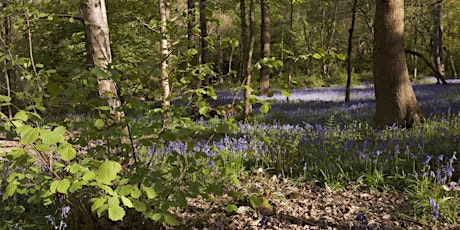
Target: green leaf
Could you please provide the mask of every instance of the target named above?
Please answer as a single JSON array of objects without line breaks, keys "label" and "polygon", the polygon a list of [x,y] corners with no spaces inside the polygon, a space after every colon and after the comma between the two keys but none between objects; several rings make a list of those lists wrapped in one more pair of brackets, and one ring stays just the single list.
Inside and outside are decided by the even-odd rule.
[{"label": "green leaf", "polygon": [[93,212],[95,211],[104,205],[107,201],[107,199],[102,197],[100,197],[95,199],[94,199],[93,203],[91,207],[91,211]]},{"label": "green leaf", "polygon": [[51,193],[56,193],[57,189],[58,186],[60,181],[56,180],[57,181],[53,181],[50,185],[50,189]]},{"label": "green leaf", "polygon": [[14,181],[11,181],[7,186],[4,194],[3,195],[3,201],[14,195],[17,189],[19,182],[18,183],[15,179]]},{"label": "green leaf", "polygon": [[20,143],[25,145],[28,144],[35,142],[38,138],[39,134],[39,129],[37,128],[33,128],[30,126],[24,126],[20,133],[21,138],[20,139]]},{"label": "green leaf", "polygon": [[116,190],[120,190],[118,192],[119,195],[124,196],[130,195],[133,189],[132,190],[132,186],[128,185],[123,185],[125,186],[120,186],[119,189]]},{"label": "green leaf", "polygon": [[259,110],[261,113],[265,113],[264,114],[269,112],[271,105],[270,107],[270,103],[266,102],[264,102],[259,109]]},{"label": "green leaf", "polygon": [[291,93],[289,91],[285,90],[280,90],[281,94],[286,97],[290,97]]},{"label": "green leaf", "polygon": [[167,213],[164,215],[165,221],[165,223],[171,226],[175,226],[179,225],[178,221],[177,221],[176,217],[169,213]]},{"label": "green leaf", "polygon": [[95,178],[96,174],[94,171],[89,171],[87,172],[83,175],[82,179],[86,181],[93,180],[91,179]]},{"label": "green leaf", "polygon": [[148,199],[152,199],[156,197],[157,195],[156,191],[152,188],[142,185],[141,186],[142,191],[144,191],[144,193]]},{"label": "green leaf", "polygon": [[49,130],[40,130],[40,136],[44,144],[52,145],[56,145],[59,142],[63,142],[64,140],[63,136],[60,134],[56,132]]},{"label": "green leaf", "polygon": [[314,53],[312,56],[313,58],[318,60],[323,58],[323,55],[319,53]]},{"label": "green leaf", "polygon": [[118,198],[119,197],[113,197],[115,196],[111,197],[110,197],[107,202],[109,206],[119,206],[120,202]]},{"label": "green leaf", "polygon": [[110,220],[115,221],[121,221],[125,215],[126,214],[124,209],[118,205],[113,205],[115,206],[109,206],[108,209],[108,216]]},{"label": "green leaf", "polygon": [[102,129],[104,127],[105,123],[103,119],[97,119],[94,123],[94,127],[96,127],[98,129]]},{"label": "green leaf", "polygon": [[67,192],[70,186],[71,182],[67,179],[64,179],[60,181],[59,182],[56,189],[59,193],[67,194]]},{"label": "green leaf", "polygon": [[339,60],[345,61],[346,59],[346,55],[342,54],[338,54],[337,57]]},{"label": "green leaf", "polygon": [[235,212],[239,209],[238,208],[237,206],[233,204],[230,204],[225,207],[225,211],[229,213]]},{"label": "green leaf", "polygon": [[137,187],[133,187],[132,191],[131,192],[131,197],[136,198],[136,199],[140,197],[142,194],[141,189],[140,191]]},{"label": "green leaf", "polygon": [[155,221],[159,221],[161,219],[162,215],[161,213],[157,213],[150,215],[150,217],[149,218]]},{"label": "green leaf", "polygon": [[91,69],[91,73],[99,79],[109,79],[110,77],[109,73],[102,69],[98,67],[94,67],[96,68]]},{"label": "green leaf", "polygon": [[138,200],[134,200],[133,203],[133,205],[136,211],[141,212],[143,212],[147,210],[147,205],[143,202]]},{"label": "green leaf", "polygon": [[253,208],[258,208],[263,202],[263,197],[259,197],[253,196],[249,199],[251,205],[252,205]]},{"label": "green leaf", "polygon": [[128,198],[124,196],[120,196],[122,202],[124,206],[131,208],[135,207],[134,206],[132,202]]},{"label": "green leaf", "polygon": [[113,161],[104,161],[99,167],[99,168],[96,173],[96,180],[101,183],[106,184],[111,184],[111,183],[116,177],[118,173],[121,169],[121,165],[117,162]]},{"label": "green leaf", "polygon": [[82,182],[78,181],[74,181],[70,187],[69,190],[69,192],[73,193],[74,192],[82,188],[83,186]]},{"label": "green leaf", "polygon": [[20,110],[22,111],[17,112],[14,117],[15,120],[27,121],[28,120],[28,116],[26,111]]},{"label": "green leaf", "polygon": [[70,145],[63,145],[65,146],[61,146],[56,150],[59,155],[60,155],[61,159],[65,161],[69,161],[73,160],[76,156],[76,151],[74,147]]}]

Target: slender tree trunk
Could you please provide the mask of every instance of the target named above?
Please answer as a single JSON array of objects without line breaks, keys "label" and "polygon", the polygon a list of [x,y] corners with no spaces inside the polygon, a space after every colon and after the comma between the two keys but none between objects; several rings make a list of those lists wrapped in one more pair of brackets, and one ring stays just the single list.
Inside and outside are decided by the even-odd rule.
[{"label": "slender tree trunk", "polygon": [[[251,87],[252,70],[251,72],[251,70],[253,53],[254,49],[255,39],[255,4],[254,0],[250,0],[250,14],[249,19],[250,17],[249,32],[249,42],[247,58],[247,75],[245,84],[247,87]],[[252,111],[252,104],[250,100],[251,96],[251,91],[246,88],[245,87],[244,94],[245,103],[244,116],[248,117]]]},{"label": "slender tree trunk", "polygon": [[161,25],[160,26],[160,31],[163,36],[160,42],[160,46],[162,59],[161,66],[161,79],[162,97],[162,101],[163,107],[170,107],[170,102],[168,98],[170,95],[169,74],[168,72],[169,48],[168,41],[166,33],[166,29],[168,20],[168,10],[166,6],[165,0],[158,0],[158,6],[160,18]]},{"label": "slender tree trunk", "polygon": [[[432,39],[432,56],[434,60],[435,65],[439,73],[441,74],[442,78],[445,78],[445,70],[443,54],[443,47],[442,49],[443,43],[443,32],[442,21],[441,17],[442,7],[441,2],[439,2],[432,5],[432,12],[434,21]],[[438,78],[438,83],[440,83],[440,78]]]},{"label": "slender tree trunk", "polygon": [[409,127],[423,121],[423,115],[416,98],[410,81],[405,57],[404,42],[404,0],[376,0],[375,23],[373,68],[376,103],[375,124],[377,128],[383,128],[395,124]]},{"label": "slender tree trunk", "polygon": [[[94,66],[104,70],[107,70],[112,61],[109,31],[106,11],[105,0],[89,0],[83,3],[81,7],[84,19],[89,22],[85,27],[87,35],[86,37],[87,61],[90,66]],[[116,110],[122,105],[117,94],[117,89],[115,84],[112,79],[98,79],[98,86],[99,94],[102,98],[107,99],[107,102],[111,109],[111,112],[114,116],[115,120],[119,120],[123,113]]]},{"label": "slender tree trunk", "polygon": [[[261,0],[261,11],[262,15],[261,30],[261,55],[262,59],[269,58],[270,56],[270,26],[271,22],[270,17],[270,9],[268,0]],[[267,64],[262,64],[260,71],[260,84],[261,94],[265,95],[268,93],[270,85],[269,84],[270,72],[270,68]]]},{"label": "slender tree trunk", "polygon": [[[200,0],[199,4],[200,10],[200,21],[201,41],[201,64],[206,64],[209,62],[208,57],[208,44],[209,46],[207,39],[208,35],[207,24],[207,16],[206,12],[207,10],[206,8],[207,0]],[[210,85],[210,81],[209,76],[205,76],[205,83],[206,85]]]},{"label": "slender tree trunk", "polygon": [[[5,16],[3,19],[2,24],[2,30],[0,30],[0,41],[2,44],[0,46],[5,54],[8,53],[7,48],[11,41],[10,36],[10,20],[9,16]],[[11,72],[8,67],[8,61],[6,58],[3,62],[3,71],[5,80],[6,94],[10,99],[11,97],[11,87],[10,83],[11,77]],[[8,118],[11,119],[13,118],[13,114],[11,105],[7,105],[8,113]],[[9,2],[4,0],[3,2],[0,2],[0,10],[6,9]],[[2,89],[0,89],[1,93]]]},{"label": "slender tree trunk", "polygon": [[[196,49],[196,38],[195,34],[194,29],[196,25],[195,17],[196,9],[196,0],[187,0],[187,6],[188,10],[187,12],[188,16],[187,29],[188,45],[188,49]],[[201,80],[196,77],[194,77],[192,81],[192,88],[197,89],[201,87]],[[192,59],[190,65],[191,63],[192,68],[198,66],[200,57],[198,55],[194,55]]]},{"label": "slender tree trunk", "polygon": [[353,3],[352,12],[352,16],[351,25],[349,31],[348,45],[347,58],[347,73],[346,92],[345,100],[346,102],[350,101],[351,82],[352,76],[352,68],[351,64],[352,60],[351,59],[352,54],[353,36],[355,24],[356,14],[357,4],[357,0],[354,0]]},{"label": "slender tree trunk", "polygon": [[248,29],[246,11],[246,5],[245,0],[240,0],[240,8],[241,28],[242,31],[241,36],[241,66],[240,73],[242,82],[246,82],[248,68],[247,64],[248,56],[248,45],[249,47],[248,40]]},{"label": "slender tree trunk", "polygon": [[[289,22],[289,27],[288,44],[290,52],[294,52],[293,49],[293,41],[292,37],[293,29],[293,18],[294,4],[293,0],[290,0]],[[292,76],[292,56],[294,55],[293,53],[288,55],[288,84],[287,86],[288,90],[291,90]],[[290,97],[287,97],[286,99],[289,104],[290,101]]]}]

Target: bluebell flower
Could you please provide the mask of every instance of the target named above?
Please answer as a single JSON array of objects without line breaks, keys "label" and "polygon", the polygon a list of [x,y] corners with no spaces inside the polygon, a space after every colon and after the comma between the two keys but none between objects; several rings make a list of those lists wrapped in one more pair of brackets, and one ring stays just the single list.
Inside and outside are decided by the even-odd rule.
[{"label": "bluebell flower", "polygon": [[434,199],[430,197],[429,199],[429,203],[431,207],[432,211],[432,220],[437,220],[439,217],[439,205]]}]

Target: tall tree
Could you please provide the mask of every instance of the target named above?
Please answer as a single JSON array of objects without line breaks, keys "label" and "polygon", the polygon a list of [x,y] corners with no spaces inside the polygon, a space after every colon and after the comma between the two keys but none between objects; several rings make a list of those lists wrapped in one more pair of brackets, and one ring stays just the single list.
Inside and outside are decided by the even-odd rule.
[{"label": "tall tree", "polygon": [[440,83],[440,79],[445,78],[445,70],[443,54],[443,34],[442,17],[441,12],[442,14],[442,6],[441,2],[443,1],[439,1],[435,3],[432,3],[433,27],[433,32],[431,40],[432,44],[432,57],[434,61],[435,66],[437,70],[441,75],[441,77],[439,78],[438,76],[438,83]]},{"label": "tall tree", "polygon": [[[81,5],[81,9],[83,14],[83,18],[89,23],[85,23],[86,37],[86,49],[88,54],[87,59],[88,64],[99,68],[106,71],[112,61],[112,56],[111,52],[109,30],[105,0],[88,0]],[[115,84],[112,79],[98,79],[98,86],[99,94],[102,98],[107,99],[107,102],[111,109],[111,112],[114,116],[115,120],[118,120],[122,114],[121,112],[117,112],[117,108],[121,106],[121,103],[117,95],[117,89]]]},{"label": "tall tree", "polygon": [[[261,28],[261,59],[270,58],[270,27],[271,21],[269,0],[261,0],[260,4],[261,6],[261,13],[262,17]],[[266,64],[262,64],[260,71],[260,85],[261,93],[265,95],[268,93],[270,85],[269,86],[270,71],[270,67]]]},{"label": "tall tree", "polygon": [[[194,30],[196,22],[195,21],[196,1],[194,0],[187,0],[187,11],[188,17],[187,26],[188,48],[189,49],[196,49],[196,42],[195,40],[196,38]],[[197,89],[197,88],[201,87],[201,81],[197,78],[199,77],[194,77],[192,81],[192,88]],[[193,68],[199,64],[199,57],[198,55],[194,55],[190,63]]]},{"label": "tall tree", "polygon": [[376,0],[375,17],[374,51],[373,62],[373,69],[376,103],[375,123],[376,127],[381,128],[395,124],[400,125],[404,125],[409,127],[423,120],[423,114],[418,103],[410,81],[406,62],[404,46],[404,0]]},{"label": "tall tree", "polygon": [[[201,53],[201,64],[207,64],[209,61],[208,47],[209,45],[207,39],[208,39],[207,14],[208,9],[207,8],[208,1],[206,0],[201,0],[199,1],[199,5],[200,15],[199,20],[201,35],[201,45],[200,49]],[[210,80],[209,76],[206,76],[205,82],[207,86],[208,85],[210,84]]]},{"label": "tall tree", "polygon": [[356,17],[357,4],[357,0],[353,0],[352,14],[351,25],[349,31],[348,45],[347,56],[347,73],[346,92],[345,101],[350,101],[351,80],[352,78],[352,68],[351,64],[352,62],[351,58],[352,54],[352,48],[353,42],[352,44]]},{"label": "tall tree", "polygon": [[252,111],[252,104],[250,100],[251,96],[251,90],[249,90],[249,89],[251,85],[252,71],[251,70],[253,53],[254,49],[255,37],[255,4],[254,0],[250,0],[250,13],[249,17],[250,21],[249,26],[249,43],[247,49],[247,53],[246,58],[247,58],[245,66],[248,69],[244,72],[247,74],[245,83],[246,87],[244,93],[245,105],[244,114],[247,118]]},{"label": "tall tree", "polygon": [[170,105],[168,98],[170,95],[170,87],[169,82],[168,65],[169,49],[168,40],[166,35],[166,31],[168,19],[168,11],[165,0],[158,0],[158,7],[160,18],[160,31],[162,35],[162,39],[160,40],[161,58],[161,81],[162,97],[162,101],[163,107],[169,107]]}]

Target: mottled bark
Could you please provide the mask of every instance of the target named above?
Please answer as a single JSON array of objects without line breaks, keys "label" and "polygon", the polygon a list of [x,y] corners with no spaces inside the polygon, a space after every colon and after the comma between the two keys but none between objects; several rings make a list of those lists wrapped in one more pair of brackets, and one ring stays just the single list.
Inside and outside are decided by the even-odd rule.
[{"label": "mottled bark", "polygon": [[[87,57],[87,61],[90,66],[95,66],[104,70],[107,69],[112,61],[109,31],[106,11],[105,0],[88,0],[81,5],[83,17],[87,22],[85,26],[86,32],[86,47],[88,55]],[[116,86],[112,79],[98,79],[98,91],[101,98],[107,99],[107,102],[111,109],[111,112],[114,116],[115,120],[117,120],[123,115],[121,112],[117,112],[117,108],[121,106],[121,103],[117,95],[117,91]]]},{"label": "mottled bark", "polygon": [[[261,29],[261,57],[262,59],[270,57],[270,24],[271,24],[269,3],[268,0],[261,0],[261,12],[262,16]],[[267,64],[262,64],[260,71],[260,85],[261,93],[264,95],[268,93],[270,85],[269,86],[270,72],[270,68]]]},{"label": "mottled bark", "polygon": [[[246,63],[247,71],[246,70],[247,75],[245,85],[249,87],[251,86],[251,81],[252,75],[251,70],[253,53],[254,49],[255,39],[255,4],[254,0],[250,0],[250,14],[249,19],[250,17],[249,30],[249,41],[247,53],[247,65]],[[251,95],[251,91],[245,88],[245,92],[244,96],[245,100],[245,107],[244,114],[247,118],[252,111],[252,104],[250,101]]]},{"label": "mottled bark", "polygon": [[406,62],[404,46],[404,0],[377,0],[376,4],[375,23],[373,69],[376,103],[375,124],[377,128],[382,128],[396,124],[409,127],[419,122],[423,121],[423,115],[416,98],[410,81]]},{"label": "mottled bark", "polygon": [[[442,8],[441,2],[432,5],[433,25],[433,32],[431,42],[432,40],[432,55],[435,66],[438,72],[440,73],[442,78],[445,78],[445,68],[443,54],[443,29],[441,16]],[[440,83],[441,78],[438,78],[438,83]]]},{"label": "mottled bark", "polygon": [[161,79],[162,99],[162,103],[163,107],[170,107],[170,102],[168,98],[170,95],[170,87],[169,82],[168,63],[169,49],[168,40],[166,34],[166,30],[168,18],[168,10],[166,6],[165,0],[158,0],[158,7],[161,25],[160,26],[160,31],[163,36],[160,42],[160,49],[162,59],[161,66]]}]

